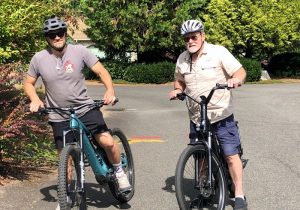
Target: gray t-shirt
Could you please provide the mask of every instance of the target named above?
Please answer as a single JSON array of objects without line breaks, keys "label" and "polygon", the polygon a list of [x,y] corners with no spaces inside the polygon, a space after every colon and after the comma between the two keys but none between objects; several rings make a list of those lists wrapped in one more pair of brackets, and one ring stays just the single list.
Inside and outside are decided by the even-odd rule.
[{"label": "gray t-shirt", "polygon": [[[45,86],[46,92],[46,106],[51,107],[59,107],[76,106],[87,103],[92,103],[93,101],[87,94],[87,90],[84,82],[85,80],[83,73],[83,70],[85,66],[90,68],[95,65],[98,60],[99,59],[85,47],[81,45],[74,45],[68,44],[65,52],[62,58],[57,57],[48,49],[43,50],[35,54],[32,59],[27,74],[36,78],[41,77]],[[49,116],[49,121],[56,122],[68,120],[67,116],[63,116],[51,113]],[[88,111],[88,107],[76,112],[79,116],[81,116]]]}]

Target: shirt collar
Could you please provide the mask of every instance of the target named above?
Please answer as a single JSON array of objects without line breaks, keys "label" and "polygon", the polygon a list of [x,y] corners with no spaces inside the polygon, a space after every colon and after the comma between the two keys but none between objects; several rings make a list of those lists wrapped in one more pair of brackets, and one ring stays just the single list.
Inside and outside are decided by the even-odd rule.
[{"label": "shirt collar", "polygon": [[202,50],[202,54],[207,54],[208,52],[208,44],[205,40],[204,42],[204,45]]}]

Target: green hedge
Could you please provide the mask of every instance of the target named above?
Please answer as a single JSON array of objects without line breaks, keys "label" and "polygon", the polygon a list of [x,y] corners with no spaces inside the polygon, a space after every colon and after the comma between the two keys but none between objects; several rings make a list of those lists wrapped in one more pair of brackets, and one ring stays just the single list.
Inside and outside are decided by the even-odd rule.
[{"label": "green hedge", "polygon": [[161,63],[145,64],[134,64],[127,67],[126,70],[124,77],[125,80],[130,82],[143,83],[151,83],[160,84],[172,81],[174,81],[174,78],[175,64],[170,62],[159,62]]},{"label": "green hedge", "polygon": [[[119,79],[123,79],[125,72],[126,67],[130,64],[129,63],[121,61],[115,60],[103,60],[105,61],[101,61],[102,65],[107,69],[111,76],[113,80]],[[84,74],[86,79],[89,80],[99,80],[100,78],[94,72],[90,70],[86,67],[84,70]]]},{"label": "green hedge", "polygon": [[259,81],[261,77],[261,66],[260,62],[257,61],[252,59],[246,58],[240,58],[239,60],[245,69],[247,73],[246,82],[250,82]]},{"label": "green hedge", "polygon": [[[115,60],[111,60],[107,61],[102,61],[102,63],[109,72],[113,80],[125,80],[129,82],[140,83],[149,83],[160,84],[168,82],[174,81],[175,64],[170,62],[164,62],[148,64],[143,63],[141,64],[136,64]],[[253,59],[241,58],[240,61],[247,72],[247,77],[246,81],[251,82],[255,81],[259,81],[261,77],[261,67],[259,62]],[[86,79],[91,80],[95,79],[99,79],[97,75],[93,72],[87,69],[86,68],[85,73]]]},{"label": "green hedge", "polygon": [[83,71],[84,75],[86,80],[99,80],[99,78],[94,72],[89,69],[90,68],[85,67]]},{"label": "green hedge", "polygon": [[284,54],[279,54],[272,57],[267,67],[268,72],[271,76],[275,77],[294,78],[300,78],[300,53],[282,53]]},{"label": "green hedge", "polygon": [[118,79],[123,79],[125,74],[126,68],[129,64],[129,63],[121,61],[115,60],[110,60],[106,61],[103,61],[102,63],[104,66],[109,72],[113,80]]}]

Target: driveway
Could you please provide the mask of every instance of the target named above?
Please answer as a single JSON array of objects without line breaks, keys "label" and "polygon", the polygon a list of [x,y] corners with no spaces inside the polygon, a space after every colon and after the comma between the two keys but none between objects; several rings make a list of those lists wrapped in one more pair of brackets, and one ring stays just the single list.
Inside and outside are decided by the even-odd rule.
[{"label": "driveway", "polygon": [[[144,210],[174,210],[178,209],[174,188],[174,176],[177,159],[187,143],[188,131],[188,118],[185,103],[180,101],[169,101],[167,96],[172,87],[171,85],[157,86],[150,85],[146,86],[116,86],[116,92],[121,101],[116,105],[103,108],[108,126],[121,128],[130,140],[135,163],[136,175],[136,193],[132,200],[126,205],[119,205],[113,198],[105,186],[99,186],[95,181],[90,170],[87,174],[87,185],[89,209],[106,209],[110,210],[121,209]],[[239,122],[245,156],[250,160],[245,171],[245,190],[249,204],[249,210],[272,210],[276,209],[298,210],[300,205],[300,146],[299,142],[300,130],[300,84],[274,84],[270,85],[246,85],[234,90],[235,117]],[[56,209],[56,174],[52,173],[35,182],[25,182],[0,187],[0,209],[18,209],[22,210],[37,209]],[[99,99],[103,94],[103,86],[97,85],[88,86],[91,97]],[[233,209],[229,204],[226,209]]]}]

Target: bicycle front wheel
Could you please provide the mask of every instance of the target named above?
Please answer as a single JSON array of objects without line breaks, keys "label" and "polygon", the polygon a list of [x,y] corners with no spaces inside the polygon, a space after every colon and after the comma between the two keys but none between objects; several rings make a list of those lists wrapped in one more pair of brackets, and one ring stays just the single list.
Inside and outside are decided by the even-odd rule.
[{"label": "bicycle front wheel", "polygon": [[81,187],[81,175],[79,161],[80,163],[80,149],[73,145],[68,145],[63,148],[60,157],[58,172],[58,199],[60,207],[60,210],[68,210],[76,206],[80,210],[86,210],[86,200],[85,189]]},{"label": "bicycle front wheel", "polygon": [[121,160],[123,167],[124,172],[125,172],[132,187],[132,190],[125,192],[121,193],[117,188],[118,185],[114,182],[110,181],[108,182],[110,190],[113,195],[119,202],[124,203],[128,202],[132,198],[134,194],[135,180],[135,175],[133,158],[129,144],[127,139],[125,135],[120,129],[116,128],[112,130],[112,136],[114,140],[118,146],[121,154]]},{"label": "bicycle front wheel", "polygon": [[179,206],[181,210],[193,209],[211,209],[224,210],[227,199],[227,187],[225,183],[225,178],[223,170],[218,160],[214,154],[212,154],[212,184],[209,188],[208,181],[208,156],[206,148],[204,145],[189,145],[182,153],[178,161],[176,169],[175,180],[175,184],[176,196]]}]

